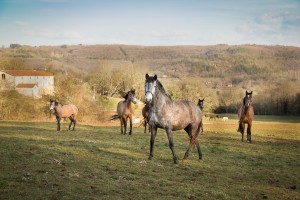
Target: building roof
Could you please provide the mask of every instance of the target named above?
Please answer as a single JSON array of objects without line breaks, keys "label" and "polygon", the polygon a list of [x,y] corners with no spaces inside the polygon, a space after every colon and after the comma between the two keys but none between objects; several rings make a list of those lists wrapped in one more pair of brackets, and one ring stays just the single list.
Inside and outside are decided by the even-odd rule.
[{"label": "building roof", "polygon": [[15,87],[18,88],[32,88],[37,85],[35,84],[19,84]]},{"label": "building roof", "polygon": [[2,70],[2,72],[4,72],[13,76],[53,76],[53,74],[49,72],[45,71],[28,70]]}]

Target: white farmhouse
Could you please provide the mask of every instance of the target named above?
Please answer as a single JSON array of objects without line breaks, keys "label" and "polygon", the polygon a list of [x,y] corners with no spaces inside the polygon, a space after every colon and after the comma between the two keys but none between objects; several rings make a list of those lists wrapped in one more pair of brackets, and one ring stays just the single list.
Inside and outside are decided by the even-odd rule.
[{"label": "white farmhouse", "polygon": [[29,96],[36,98],[40,97],[42,95],[52,95],[54,91],[54,76],[52,73],[44,71],[28,70],[3,70],[1,71],[0,72],[1,76],[1,80],[4,81],[9,85],[20,93]]}]

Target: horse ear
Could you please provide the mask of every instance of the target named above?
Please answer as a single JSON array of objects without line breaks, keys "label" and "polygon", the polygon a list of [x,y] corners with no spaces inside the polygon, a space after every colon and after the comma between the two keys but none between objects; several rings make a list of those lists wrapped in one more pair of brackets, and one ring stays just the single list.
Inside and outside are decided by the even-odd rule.
[{"label": "horse ear", "polygon": [[252,95],[252,92],[254,91],[252,91],[248,94]]},{"label": "horse ear", "polygon": [[135,89],[130,90],[134,93],[135,93]]},{"label": "horse ear", "polygon": [[157,79],[157,75],[155,73],[154,78],[155,82]]},{"label": "horse ear", "polygon": [[148,73],[146,73],[145,78],[148,79],[149,77]]}]

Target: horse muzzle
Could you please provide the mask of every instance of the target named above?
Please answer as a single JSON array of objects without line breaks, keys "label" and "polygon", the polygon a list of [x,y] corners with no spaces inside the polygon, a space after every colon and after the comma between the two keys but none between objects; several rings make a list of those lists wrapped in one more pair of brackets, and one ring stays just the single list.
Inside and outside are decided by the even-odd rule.
[{"label": "horse muzzle", "polygon": [[147,91],[145,95],[146,99],[146,102],[149,103],[152,101],[153,96],[151,92],[149,91]]}]

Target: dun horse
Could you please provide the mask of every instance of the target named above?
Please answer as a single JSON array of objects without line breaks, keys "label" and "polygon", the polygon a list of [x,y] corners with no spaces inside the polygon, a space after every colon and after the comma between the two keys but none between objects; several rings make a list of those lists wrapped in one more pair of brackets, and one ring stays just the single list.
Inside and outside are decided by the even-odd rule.
[{"label": "dun horse", "polygon": [[149,130],[150,133],[149,119],[149,115],[150,109],[149,105],[146,104],[143,108],[142,111],[142,115],[144,119],[144,133],[146,133],[147,124],[148,124]]},{"label": "dun horse", "polygon": [[55,110],[55,112],[57,123],[57,131],[60,131],[60,122],[62,118],[69,118],[71,122],[70,121],[69,127],[69,131],[71,128],[72,122],[73,124],[73,130],[75,130],[76,121],[76,117],[78,112],[78,108],[74,105],[72,104],[66,105],[62,105],[58,102],[50,99],[50,110]]},{"label": "dun horse", "polygon": [[188,157],[191,147],[196,144],[199,156],[199,159],[202,159],[202,153],[200,149],[200,145],[197,138],[200,132],[202,121],[202,117],[201,110],[193,102],[189,101],[173,101],[169,95],[165,91],[162,85],[158,80],[156,75],[152,77],[146,74],[145,89],[145,94],[146,100],[150,107],[150,121],[151,131],[150,148],[150,152],[149,159],[152,160],[153,156],[153,148],[156,135],[157,131],[157,128],[165,129],[168,137],[169,142],[169,146],[172,152],[174,164],[178,163],[177,157],[174,148],[173,135],[172,131],[180,130],[183,129],[187,132],[190,139],[190,143],[186,152],[184,156],[184,160]]},{"label": "dun horse", "polygon": [[249,94],[246,90],[246,94],[243,100],[243,104],[238,111],[239,124],[238,133],[239,131],[242,135],[242,141],[243,141],[245,126],[245,124],[248,124],[247,129],[247,142],[248,140],[251,144],[251,131],[252,121],[254,118],[254,110],[252,104],[251,106],[252,100],[252,90]]},{"label": "dun horse", "polygon": [[[131,102],[136,103],[135,92],[135,90],[129,90],[131,91],[127,92],[125,96],[124,95],[125,100],[119,102],[117,106],[117,112],[118,114],[112,116],[111,119],[112,120],[120,118],[121,128],[121,134],[126,134],[127,123],[128,117],[130,120],[130,128],[129,135],[133,134],[132,133],[132,106]],[[123,125],[124,127],[124,133],[123,130]]]},{"label": "dun horse", "polygon": [[[203,100],[199,99],[198,102],[198,104],[197,104],[201,111],[202,113],[204,106],[204,99],[206,98],[201,99]],[[203,134],[203,122],[202,120],[201,131]]]}]

